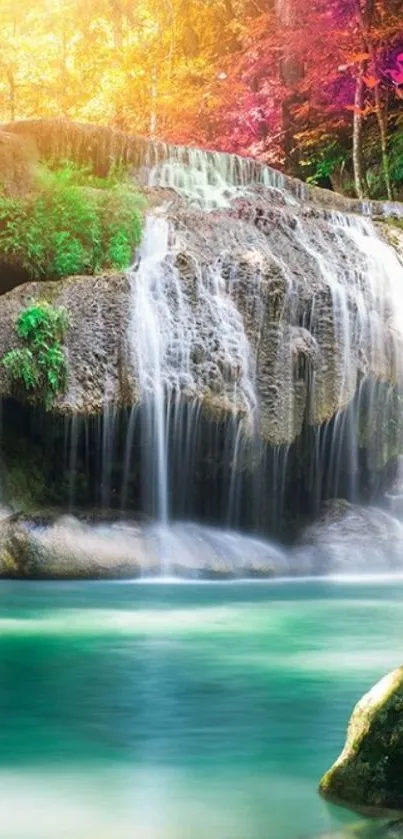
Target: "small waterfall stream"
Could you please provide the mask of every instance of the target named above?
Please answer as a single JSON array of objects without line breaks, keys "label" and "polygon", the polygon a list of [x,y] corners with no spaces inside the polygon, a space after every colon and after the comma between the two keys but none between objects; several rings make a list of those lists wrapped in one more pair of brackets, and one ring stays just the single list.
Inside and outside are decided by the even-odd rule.
[{"label": "small waterfall stream", "polygon": [[169,225],[163,217],[149,216],[146,223],[138,268],[133,272],[132,287],[133,306],[132,325],[132,349],[138,373],[139,395],[144,422],[142,427],[145,431],[145,448],[147,456],[143,465],[144,477],[148,490],[147,494],[151,494],[150,510],[163,524],[167,523],[169,510],[166,411],[167,386],[166,371],[168,348],[174,328],[172,313],[167,305],[166,294],[167,274],[164,267],[168,256]]}]

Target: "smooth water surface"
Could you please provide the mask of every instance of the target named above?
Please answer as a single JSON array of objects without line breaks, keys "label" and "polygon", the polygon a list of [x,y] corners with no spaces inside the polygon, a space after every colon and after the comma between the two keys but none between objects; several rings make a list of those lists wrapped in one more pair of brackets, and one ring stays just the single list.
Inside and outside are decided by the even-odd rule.
[{"label": "smooth water surface", "polygon": [[316,794],[317,780],[340,751],[349,714],[357,698],[382,675],[402,662],[403,614],[403,582],[338,582],[309,580],[297,582],[218,584],[0,583],[0,803],[2,839],[216,839],[297,839],[328,831],[355,817],[327,807]]}]

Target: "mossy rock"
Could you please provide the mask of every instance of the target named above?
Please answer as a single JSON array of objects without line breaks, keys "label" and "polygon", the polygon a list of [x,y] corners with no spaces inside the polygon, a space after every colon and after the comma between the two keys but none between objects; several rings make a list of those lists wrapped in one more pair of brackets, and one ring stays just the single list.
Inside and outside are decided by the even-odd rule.
[{"label": "mossy rock", "polygon": [[322,795],[330,801],[369,815],[385,815],[392,812],[403,813],[403,667],[400,667],[379,681],[357,704],[350,719],[345,746],[339,758],[321,780],[319,789]]},{"label": "mossy rock", "polygon": [[15,558],[12,554],[8,549],[3,549],[0,553],[0,578],[5,578],[17,576],[19,575],[19,569]]}]

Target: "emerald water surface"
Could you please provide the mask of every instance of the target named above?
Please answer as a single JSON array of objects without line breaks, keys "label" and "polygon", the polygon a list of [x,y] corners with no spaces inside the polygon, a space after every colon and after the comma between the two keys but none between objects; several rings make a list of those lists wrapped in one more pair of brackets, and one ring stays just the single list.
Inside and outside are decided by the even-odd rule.
[{"label": "emerald water surface", "polygon": [[402,662],[403,614],[403,582],[330,582],[318,581],[222,584],[0,583],[0,798],[2,839],[291,839],[310,836],[336,827],[347,815],[325,805],[315,793],[318,780],[342,746],[347,719],[355,701],[379,677]]}]

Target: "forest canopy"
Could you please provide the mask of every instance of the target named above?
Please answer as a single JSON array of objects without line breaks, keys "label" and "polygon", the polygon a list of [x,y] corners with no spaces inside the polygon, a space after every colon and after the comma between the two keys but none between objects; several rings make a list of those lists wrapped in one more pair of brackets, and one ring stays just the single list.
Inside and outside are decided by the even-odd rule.
[{"label": "forest canopy", "polygon": [[0,119],[4,122],[35,117],[63,117],[118,127],[126,131],[171,141],[251,155],[299,177],[352,194],[389,198],[403,196],[403,37],[402,0],[249,0],[19,0],[0,0],[1,45],[0,56]]}]

